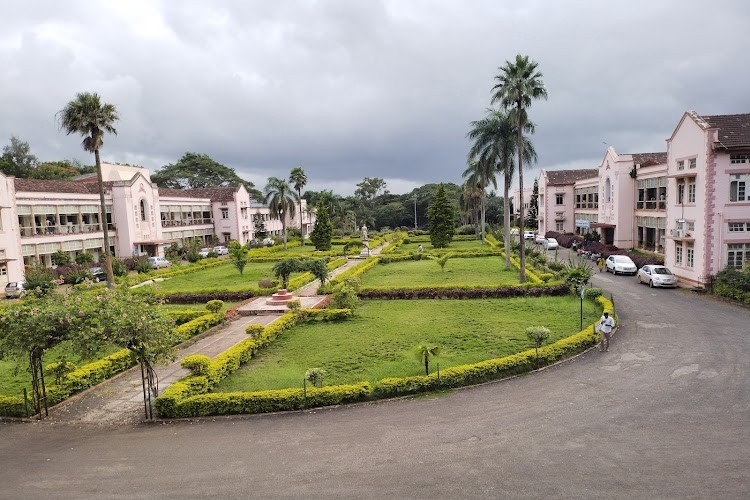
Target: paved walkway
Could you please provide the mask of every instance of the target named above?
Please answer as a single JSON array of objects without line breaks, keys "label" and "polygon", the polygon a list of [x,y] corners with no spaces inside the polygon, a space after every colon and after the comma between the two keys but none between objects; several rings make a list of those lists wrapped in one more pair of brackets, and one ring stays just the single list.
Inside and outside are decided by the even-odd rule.
[{"label": "paved walkway", "polygon": [[[113,424],[134,423],[144,419],[144,411],[143,392],[140,367],[136,366],[100,384],[57,405],[51,409],[48,421],[60,423],[90,423]],[[260,297],[239,310],[252,311],[250,315],[241,315],[226,324],[215,327],[194,341],[190,341],[178,347],[176,360],[169,364],[155,366],[160,392],[190,373],[179,364],[185,356],[200,353],[212,358],[225,351],[246,338],[245,328],[250,324],[268,325],[280,317],[287,310],[286,306],[265,306],[266,297]],[[324,298],[316,295],[320,284],[318,279],[296,290],[294,295],[300,297],[304,307],[310,307]],[[361,262],[361,259],[350,259],[347,263],[331,272],[330,277],[332,278]],[[380,253],[381,246],[371,251],[373,255]]]}]

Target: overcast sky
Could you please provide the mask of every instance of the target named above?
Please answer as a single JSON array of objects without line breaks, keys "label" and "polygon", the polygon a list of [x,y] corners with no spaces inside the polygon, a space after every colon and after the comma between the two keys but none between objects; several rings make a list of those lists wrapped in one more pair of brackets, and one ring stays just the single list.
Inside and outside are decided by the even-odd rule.
[{"label": "overcast sky", "polygon": [[12,134],[27,142],[40,160],[78,159],[93,165],[93,157],[80,148],[81,137],[60,132],[54,115],[81,91],[96,92],[119,110],[118,136],[106,136],[102,156],[105,161],[143,165],[154,171],[177,160],[187,151],[205,153],[263,188],[268,176],[287,177],[292,167],[302,165],[309,179],[308,189],[329,189],[346,196],[364,176],[385,178],[391,193],[404,193],[424,183],[447,181],[459,183],[466,164],[468,122],[483,117],[498,68],[521,52],[538,62],[550,99],[534,103],[529,113],[538,128],[532,139],[540,158],[528,180],[541,168],[591,168],[601,160],[609,143],[620,153],[667,151],[665,142],[686,109],[708,114],[750,113],[750,3],[745,0],[604,1],[396,0],[267,1],[119,0],[102,1],[12,0],[4,2],[0,22],[0,145],[7,145]]}]

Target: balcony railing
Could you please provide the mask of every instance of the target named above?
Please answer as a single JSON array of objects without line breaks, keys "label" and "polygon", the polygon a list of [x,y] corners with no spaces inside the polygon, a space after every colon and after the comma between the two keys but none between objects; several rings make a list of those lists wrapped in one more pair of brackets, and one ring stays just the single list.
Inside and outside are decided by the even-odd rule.
[{"label": "balcony railing", "polygon": [[[84,234],[97,232],[101,232],[102,228],[101,224],[74,224],[70,225],[59,225],[37,226],[20,226],[20,237],[56,236],[74,234]],[[115,230],[114,224],[109,224],[107,228],[111,231]]]},{"label": "balcony railing", "polygon": [[213,224],[213,218],[200,218],[198,219],[170,220],[161,220],[162,227],[188,226],[193,225],[198,225]]},{"label": "balcony railing", "polygon": [[637,209],[656,210],[666,210],[666,201],[657,201],[653,200],[651,201],[638,201],[636,204]]},{"label": "balcony railing", "polygon": [[564,221],[565,219],[565,213],[563,212],[556,212],[555,215],[554,220],[557,221]]}]

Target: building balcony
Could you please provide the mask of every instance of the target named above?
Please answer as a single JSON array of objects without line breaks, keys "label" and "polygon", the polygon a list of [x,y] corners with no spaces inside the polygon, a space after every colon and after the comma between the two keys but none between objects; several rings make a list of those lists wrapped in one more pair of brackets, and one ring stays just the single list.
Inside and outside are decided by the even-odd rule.
[{"label": "building balcony", "polygon": [[636,208],[640,210],[666,210],[666,201],[651,201],[640,201],[636,202]]},{"label": "building balcony", "polygon": [[555,221],[564,221],[566,217],[564,212],[556,212],[554,218]]},{"label": "building balcony", "polygon": [[162,220],[161,223],[162,227],[192,226],[195,225],[204,225],[213,224],[213,219],[209,218],[202,219],[195,219],[173,220]]},{"label": "building balcony", "polygon": [[[70,224],[66,225],[29,226],[20,226],[20,236],[24,238],[33,237],[44,237],[59,236],[75,234],[88,234],[98,232],[102,232],[102,228],[101,224]],[[113,232],[116,227],[112,224],[108,224],[108,229]]]},{"label": "building balcony", "polygon": [[672,239],[679,240],[694,240],[694,236],[693,236],[691,231],[687,231],[684,229],[671,229],[669,234]]}]

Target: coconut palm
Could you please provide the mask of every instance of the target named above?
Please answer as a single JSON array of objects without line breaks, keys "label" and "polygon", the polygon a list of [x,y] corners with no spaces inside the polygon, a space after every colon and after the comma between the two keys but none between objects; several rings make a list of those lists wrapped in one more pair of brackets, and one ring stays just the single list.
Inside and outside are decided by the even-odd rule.
[{"label": "coconut palm", "polygon": [[285,180],[274,177],[269,177],[268,182],[264,189],[264,203],[269,206],[271,215],[280,219],[282,224],[283,242],[283,247],[286,251],[287,245],[286,220],[294,218],[296,209],[296,194]]},{"label": "coconut palm", "polygon": [[307,183],[308,179],[302,167],[295,167],[290,171],[289,181],[297,192],[297,196],[299,203],[300,225],[301,242],[304,247],[305,240],[303,220],[302,202],[301,191]]},{"label": "coconut palm", "polygon": [[69,102],[57,115],[61,129],[65,130],[67,135],[76,133],[83,136],[82,146],[87,152],[94,152],[100,199],[100,213],[103,230],[103,239],[105,266],[108,288],[114,288],[114,278],[109,250],[109,237],[100,154],[100,149],[103,144],[103,137],[104,133],[118,134],[113,124],[120,118],[116,108],[113,104],[102,103],[98,94],[86,92],[77,94],[75,99]]},{"label": "coconut palm", "polygon": [[[542,73],[537,70],[538,64],[525,56],[518,54],[513,62],[507,60],[505,65],[499,69],[499,74],[494,78],[498,82],[493,88],[492,103],[500,102],[502,106],[510,111],[512,120],[516,127],[519,192],[523,194],[523,158],[522,149],[525,143],[523,135],[525,126],[530,122],[527,111],[533,100],[542,99],[546,100],[548,95],[542,80]],[[520,282],[526,282],[524,240],[520,237]],[[524,222],[523,203],[519,203],[520,220],[520,234],[523,234]]]},{"label": "coconut palm", "polygon": [[482,241],[485,241],[486,203],[486,190],[491,184],[495,189],[497,188],[496,173],[494,158],[488,157],[481,157],[476,160],[469,160],[468,166],[462,175],[466,179],[468,176],[467,182],[474,186],[479,190],[480,200],[480,236]]},{"label": "coconut palm", "polygon": [[[503,188],[505,207],[503,214],[505,261],[506,269],[510,269],[510,212],[508,203],[514,170],[513,160],[517,149],[517,135],[514,124],[507,112],[488,108],[486,118],[471,122],[472,128],[468,134],[469,138],[474,141],[469,153],[469,158],[492,163],[496,171],[502,174],[504,179]],[[536,161],[536,154],[532,144],[524,139],[522,150],[523,159],[528,163]],[[533,124],[529,122],[525,126],[526,132],[533,133]]]},{"label": "coconut palm", "polygon": [[429,361],[430,357],[438,357],[441,351],[441,348],[437,346],[433,346],[423,343],[416,347],[415,351],[415,355],[420,362],[424,364],[425,370],[425,375],[429,375]]}]

